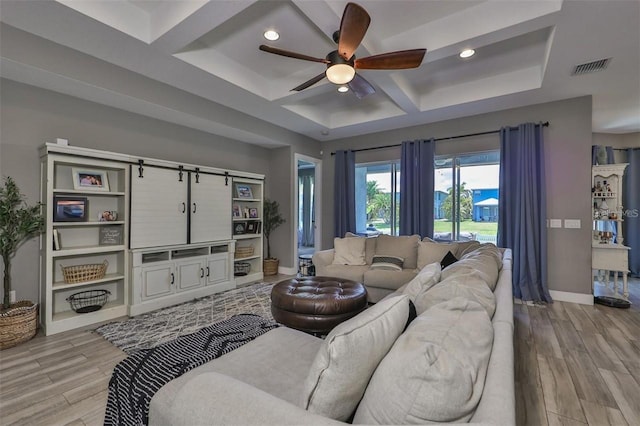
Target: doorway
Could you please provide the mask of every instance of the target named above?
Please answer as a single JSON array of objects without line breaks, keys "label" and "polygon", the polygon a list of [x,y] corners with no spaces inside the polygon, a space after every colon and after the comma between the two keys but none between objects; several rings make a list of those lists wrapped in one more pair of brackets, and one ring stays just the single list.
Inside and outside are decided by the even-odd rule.
[{"label": "doorway", "polygon": [[307,256],[312,255],[315,251],[320,250],[320,201],[321,193],[320,189],[321,175],[321,160],[299,154],[295,154],[295,192],[294,197],[295,201],[296,223],[294,238],[295,255],[294,264],[297,266],[299,262],[299,256],[303,255]]}]

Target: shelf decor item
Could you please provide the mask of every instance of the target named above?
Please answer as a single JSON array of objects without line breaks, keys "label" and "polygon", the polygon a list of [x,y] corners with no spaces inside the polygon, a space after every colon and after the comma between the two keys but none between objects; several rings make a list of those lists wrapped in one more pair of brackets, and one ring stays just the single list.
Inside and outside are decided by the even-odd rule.
[{"label": "shelf decor item", "polygon": [[72,168],[74,190],[91,191],[101,191],[108,192],[109,190],[108,176],[106,170],[96,170],[80,168]]},{"label": "shelf decor item", "polygon": [[88,206],[88,201],[86,197],[66,196],[55,195],[53,202],[54,222],[83,222],[87,220]]},{"label": "shelf decor item", "polygon": [[77,313],[87,313],[99,310],[107,303],[111,291],[99,289],[100,290],[91,290],[74,293],[66,299],[70,304],[72,309]]},{"label": "shelf decor item", "polygon": [[104,259],[104,262],[100,264],[89,264],[70,266],[65,267],[61,265],[64,281],[69,284],[80,283],[93,280],[98,280],[104,278],[108,265],[108,261]]},{"label": "shelf decor item", "polygon": [[275,275],[278,273],[279,259],[271,257],[270,246],[270,236],[273,231],[285,222],[285,220],[279,212],[279,203],[274,200],[270,200],[265,198],[264,202],[263,219],[263,232],[267,245],[267,256],[263,261],[263,271],[264,275]]},{"label": "shelf decor item", "polygon": [[243,276],[248,275],[251,269],[251,264],[248,262],[235,262],[234,265],[234,276]]},{"label": "shelf decor item", "polygon": [[254,252],[254,247],[250,246],[246,247],[236,247],[234,255],[235,259],[239,259],[248,257],[253,256]]},{"label": "shelf decor item", "polygon": [[122,227],[116,225],[114,226],[105,226],[100,228],[99,233],[99,245],[122,245],[122,234],[123,230]]},{"label": "shelf decor item", "polygon": [[23,243],[40,234],[44,231],[44,218],[41,212],[41,203],[30,206],[26,205],[25,199],[12,177],[6,177],[4,186],[0,186],[0,253],[4,266],[4,275],[3,279],[4,295],[3,304],[0,305],[0,349],[12,347],[30,339],[35,335],[37,326],[37,305],[29,301],[21,301],[11,304],[10,297],[12,287],[11,262],[18,249]]},{"label": "shelf decor item", "polygon": [[243,198],[252,199],[253,197],[252,189],[249,185],[237,184],[236,183],[236,188],[237,198]]}]

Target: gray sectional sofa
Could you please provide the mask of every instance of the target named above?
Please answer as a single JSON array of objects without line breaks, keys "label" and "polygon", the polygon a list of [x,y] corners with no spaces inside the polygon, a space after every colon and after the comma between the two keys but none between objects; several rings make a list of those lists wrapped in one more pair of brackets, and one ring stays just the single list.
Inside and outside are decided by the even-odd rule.
[{"label": "gray sectional sofa", "polygon": [[[240,424],[244,425],[343,424],[418,424],[432,422],[515,425],[513,330],[513,305],[511,281],[511,251],[492,247],[479,248],[464,255],[460,261],[440,271],[439,264],[426,265],[407,283],[355,317],[338,325],[324,340],[283,326],[270,331],[239,348],[189,372],[165,385],[152,399],[150,409],[150,425]],[[411,302],[419,315],[407,325]]]}]

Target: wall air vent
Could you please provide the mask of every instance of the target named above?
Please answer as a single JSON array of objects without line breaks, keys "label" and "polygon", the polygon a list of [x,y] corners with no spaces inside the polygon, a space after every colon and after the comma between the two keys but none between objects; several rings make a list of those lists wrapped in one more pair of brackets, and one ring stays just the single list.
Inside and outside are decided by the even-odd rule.
[{"label": "wall air vent", "polygon": [[602,59],[578,65],[576,65],[572,71],[571,75],[573,76],[596,72],[606,69],[612,58],[605,58],[607,59]]}]

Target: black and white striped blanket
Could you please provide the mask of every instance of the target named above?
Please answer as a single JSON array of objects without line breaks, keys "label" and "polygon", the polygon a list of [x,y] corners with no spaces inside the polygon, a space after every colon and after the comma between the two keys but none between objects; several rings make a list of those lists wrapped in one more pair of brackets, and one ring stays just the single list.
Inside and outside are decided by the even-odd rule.
[{"label": "black and white striped blanket", "polygon": [[254,314],[241,314],[204,328],[192,334],[183,336],[150,349],[145,349],[134,352],[116,366],[109,384],[109,391],[104,423],[106,425],[147,425],[148,419],[150,400],[163,385],[189,371],[239,347],[272,329],[278,325]]}]

